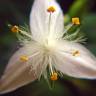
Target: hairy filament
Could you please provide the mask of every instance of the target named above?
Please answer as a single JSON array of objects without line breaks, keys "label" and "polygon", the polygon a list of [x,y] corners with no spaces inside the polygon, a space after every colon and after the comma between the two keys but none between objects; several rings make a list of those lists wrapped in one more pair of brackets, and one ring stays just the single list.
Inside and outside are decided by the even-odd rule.
[{"label": "hairy filament", "polygon": [[49,55],[49,65],[51,73],[50,75],[53,74],[53,70],[51,62],[51,59]]},{"label": "hairy filament", "polygon": [[72,34],[67,35],[63,38],[66,40],[71,40],[71,38],[73,38],[77,36],[80,30],[78,30]]},{"label": "hairy filament", "polygon": [[72,28],[74,24],[69,24],[65,30],[64,29],[64,34],[66,34],[70,28]]},{"label": "hairy filament", "polygon": [[19,30],[21,33],[22,34],[32,39],[32,36],[26,33],[26,31]]},{"label": "hairy filament", "polygon": [[28,57],[31,58],[39,54],[41,52],[36,52],[36,53]]}]

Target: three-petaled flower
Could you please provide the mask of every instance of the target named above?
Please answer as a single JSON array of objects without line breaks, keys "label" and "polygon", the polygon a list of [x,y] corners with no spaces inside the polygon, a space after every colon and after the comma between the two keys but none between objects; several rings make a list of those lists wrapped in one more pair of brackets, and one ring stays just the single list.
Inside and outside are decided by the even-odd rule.
[{"label": "three-petaled flower", "polygon": [[[12,26],[11,27],[11,31],[17,34],[18,39],[19,39],[22,44],[22,48],[21,48],[13,55],[8,64],[2,77],[0,81],[0,92],[3,93],[9,92],[14,90],[35,80],[41,77],[43,75],[45,79],[49,79],[48,77],[50,76],[50,80],[54,80],[53,81],[58,79],[58,74],[66,74],[66,75],[78,78],[92,79],[96,78],[96,59],[85,47],[78,43],[79,42],[85,40],[81,37],[83,36],[73,39],[71,39],[78,35],[78,30],[75,32],[71,34],[67,34],[68,30],[74,25],[79,25],[80,23],[79,18],[73,18],[72,20],[72,24],[69,24],[66,29],[64,26],[64,18],[63,13],[60,7],[55,0],[35,0],[30,17],[30,28],[31,32],[29,34],[25,29],[24,27]],[[48,74],[49,71],[50,74]]]}]

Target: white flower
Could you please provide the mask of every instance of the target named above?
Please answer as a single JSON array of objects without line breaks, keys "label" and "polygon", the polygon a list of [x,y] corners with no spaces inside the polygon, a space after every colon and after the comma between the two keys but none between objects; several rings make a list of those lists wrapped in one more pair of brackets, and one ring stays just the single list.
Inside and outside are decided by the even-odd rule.
[{"label": "white flower", "polygon": [[[64,18],[63,13],[60,7],[56,2],[55,0],[35,0],[30,17],[30,25],[31,33],[26,32],[25,28],[21,27],[20,29],[18,26],[11,27],[13,28],[11,29],[13,32],[17,32],[17,36],[20,41],[22,44],[22,48],[21,48],[13,55],[8,64],[2,77],[0,81],[0,93],[4,93],[12,91],[35,80],[39,78],[40,78],[41,74],[46,79],[57,80],[58,78],[58,74],[63,74],[74,77],[79,78],[91,79],[95,79],[96,77],[96,59],[87,49],[77,42],[84,40],[82,39],[84,38],[80,37],[73,39],[72,38],[77,36],[78,32],[78,30],[75,32],[71,34],[67,34],[69,29],[73,26],[73,24],[69,24],[66,29],[65,27],[64,29]],[[72,20],[74,24],[79,24],[78,18],[73,18],[73,20]],[[50,78],[47,77],[49,77],[47,72],[51,73],[50,74]],[[49,70],[49,71],[46,70],[50,69]]]}]

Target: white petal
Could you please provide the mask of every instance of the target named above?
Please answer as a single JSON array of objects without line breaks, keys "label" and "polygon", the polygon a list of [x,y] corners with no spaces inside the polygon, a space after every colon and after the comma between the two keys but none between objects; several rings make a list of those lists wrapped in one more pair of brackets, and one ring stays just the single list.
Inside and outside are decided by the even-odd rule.
[{"label": "white petal", "polygon": [[[55,0],[35,0],[34,5],[33,3],[32,11],[30,15],[30,26],[33,38],[35,40],[40,42],[50,35],[53,39],[53,37],[59,38],[63,33],[62,34],[64,25],[63,22],[64,24],[64,19],[62,11],[60,7]],[[47,12],[47,10],[50,6],[54,6],[56,9],[57,10],[53,13],[51,13],[51,20],[49,22],[50,14],[50,13]],[[50,33],[49,31],[50,28]]]},{"label": "white petal", "polygon": [[[59,50],[58,53],[54,56],[56,56],[54,59],[54,61],[56,69],[64,73],[65,74],[69,75],[70,76],[79,78],[83,78],[88,79],[86,78],[92,79],[96,79],[96,57],[83,46],[79,44],[75,43],[71,43],[65,42],[60,44],[59,42],[59,46],[62,46],[58,48],[60,49]],[[80,54],[80,56],[71,56],[73,55],[67,52],[71,52],[73,50],[79,50]]]},{"label": "white petal", "polygon": [[[5,70],[5,71],[0,81],[0,94],[5,93],[16,90],[16,89],[29,83],[33,81],[39,77],[40,74],[41,76],[42,67],[46,62],[43,57],[42,54],[40,54],[36,55],[38,51],[38,50],[37,46],[33,44],[32,46],[32,43],[30,47],[30,45],[25,46],[17,51],[12,57],[9,62],[6,69]],[[29,62],[24,62],[20,61],[20,56],[23,56],[21,55],[31,56],[29,55],[33,56],[27,61]]]}]

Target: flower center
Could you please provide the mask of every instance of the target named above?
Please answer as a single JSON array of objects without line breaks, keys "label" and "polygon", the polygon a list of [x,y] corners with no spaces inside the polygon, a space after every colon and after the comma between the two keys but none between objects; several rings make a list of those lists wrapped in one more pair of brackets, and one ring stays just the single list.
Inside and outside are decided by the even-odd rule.
[{"label": "flower center", "polygon": [[48,38],[49,39],[46,39],[44,44],[43,47],[45,52],[48,53],[53,53],[55,51],[56,47],[56,40]]}]

